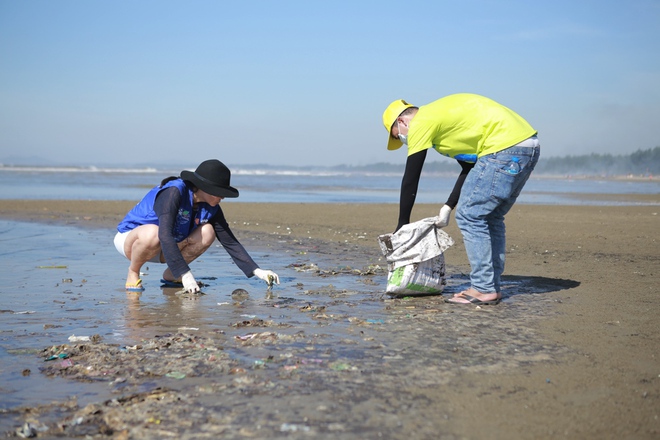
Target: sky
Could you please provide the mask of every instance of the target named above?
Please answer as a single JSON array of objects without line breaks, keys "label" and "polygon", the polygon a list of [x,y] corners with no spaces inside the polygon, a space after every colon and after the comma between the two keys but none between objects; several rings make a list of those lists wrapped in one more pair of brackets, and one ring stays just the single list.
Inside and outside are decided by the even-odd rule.
[{"label": "sky", "polygon": [[504,0],[312,1],[118,0],[112,1],[0,0],[0,162],[48,161],[57,164],[97,165],[178,163],[189,166],[214,157],[229,165],[252,164],[309,166],[332,165],[366,165],[379,162],[404,163],[406,150],[386,151],[387,133],[382,123],[382,113],[389,103],[400,98],[419,106],[453,93],[470,92],[487,96],[518,112],[539,131],[543,157],[598,153],[618,155],[660,146],[660,0]]}]

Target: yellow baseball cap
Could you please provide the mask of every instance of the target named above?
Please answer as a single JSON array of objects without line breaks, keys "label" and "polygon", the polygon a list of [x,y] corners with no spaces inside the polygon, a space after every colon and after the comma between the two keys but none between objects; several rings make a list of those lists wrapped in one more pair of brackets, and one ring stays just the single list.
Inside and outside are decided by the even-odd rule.
[{"label": "yellow baseball cap", "polygon": [[406,109],[415,106],[408,103],[402,98],[391,103],[386,109],[383,114],[383,122],[385,127],[388,132],[388,139],[387,150],[397,150],[404,144],[398,139],[391,138],[391,129],[394,123],[401,113]]}]

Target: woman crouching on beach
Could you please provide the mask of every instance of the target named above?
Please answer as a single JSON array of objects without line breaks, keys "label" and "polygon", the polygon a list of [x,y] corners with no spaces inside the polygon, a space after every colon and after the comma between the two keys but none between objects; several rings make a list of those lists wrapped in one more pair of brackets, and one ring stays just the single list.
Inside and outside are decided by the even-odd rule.
[{"label": "woman crouching on beach", "polygon": [[179,177],[172,176],[163,180],[160,185],[152,189],[125,217],[118,225],[114,243],[118,251],[130,261],[125,287],[127,291],[139,292],[144,290],[140,276],[140,269],[146,262],[167,263],[167,268],[163,274],[161,282],[167,286],[178,286],[190,293],[200,292],[200,288],[188,265],[205,252],[217,238],[239,268],[249,277],[256,276],[270,285],[279,282],[279,276],[272,271],[260,269],[231,231],[219,203],[225,198],[236,198],[239,194],[238,190],[230,186],[231,171],[219,160],[212,159],[202,162],[194,172],[183,170]]}]

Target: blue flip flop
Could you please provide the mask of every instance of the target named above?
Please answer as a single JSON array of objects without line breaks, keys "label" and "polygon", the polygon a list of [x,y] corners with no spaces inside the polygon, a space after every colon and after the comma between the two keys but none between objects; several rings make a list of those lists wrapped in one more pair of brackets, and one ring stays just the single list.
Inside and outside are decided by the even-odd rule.
[{"label": "blue flip flop", "polygon": [[168,280],[162,279],[160,280],[161,284],[161,287],[176,288],[182,288],[184,284],[180,281],[172,281]]}]

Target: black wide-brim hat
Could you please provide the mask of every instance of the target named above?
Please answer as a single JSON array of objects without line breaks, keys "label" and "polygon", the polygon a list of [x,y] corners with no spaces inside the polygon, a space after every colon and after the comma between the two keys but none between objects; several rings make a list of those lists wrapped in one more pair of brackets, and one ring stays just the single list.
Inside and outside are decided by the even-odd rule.
[{"label": "black wide-brim hat", "polygon": [[194,172],[185,170],[181,172],[181,178],[192,183],[201,190],[211,195],[219,197],[234,198],[239,197],[239,191],[230,185],[231,172],[223,163],[215,159],[211,159],[201,163]]}]

